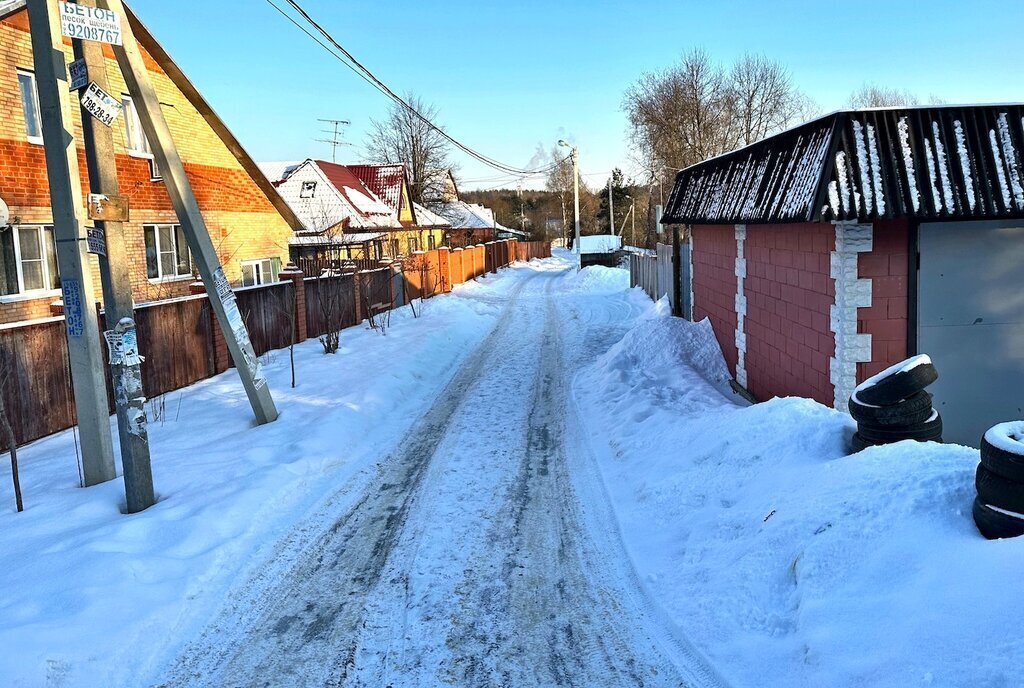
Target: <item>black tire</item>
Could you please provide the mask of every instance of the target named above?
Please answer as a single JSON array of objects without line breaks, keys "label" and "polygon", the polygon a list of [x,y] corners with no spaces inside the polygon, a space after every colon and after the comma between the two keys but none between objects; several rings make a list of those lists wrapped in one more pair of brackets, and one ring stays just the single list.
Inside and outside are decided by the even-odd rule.
[{"label": "black tire", "polygon": [[854,433],[851,440],[851,445],[852,453],[857,453],[871,446],[876,446],[878,443],[866,440],[858,433]]},{"label": "black tire", "polygon": [[983,464],[979,464],[976,471],[976,488],[978,496],[985,504],[992,505],[1000,508],[1018,513],[1024,513],[1024,483],[1005,478],[987,469]]},{"label": "black tire", "polygon": [[882,379],[870,386],[856,392],[861,403],[877,406],[884,406],[893,405],[923,390],[938,378],[938,374],[933,364],[929,363],[924,363],[914,367],[910,370],[897,372]]},{"label": "black tire", "polygon": [[991,472],[1008,479],[1024,483],[1024,456],[992,445],[983,435],[980,447],[982,464]]},{"label": "black tire", "polygon": [[858,424],[858,432],[864,439],[878,443],[889,443],[904,440],[931,441],[941,441],[943,427],[940,413],[933,412],[933,418],[925,422],[912,425],[900,426],[878,426],[862,423]]},{"label": "black tire", "polygon": [[988,540],[1017,537],[1024,534],[1024,518],[1018,518],[1002,513],[991,508],[982,501],[980,497],[976,497],[972,509],[973,518],[980,533]]},{"label": "black tire", "polygon": [[871,406],[861,403],[856,394],[852,395],[847,403],[851,415],[856,421],[874,426],[903,426],[914,425],[925,422],[932,414],[932,397],[929,393],[921,391],[893,405],[887,406]]}]

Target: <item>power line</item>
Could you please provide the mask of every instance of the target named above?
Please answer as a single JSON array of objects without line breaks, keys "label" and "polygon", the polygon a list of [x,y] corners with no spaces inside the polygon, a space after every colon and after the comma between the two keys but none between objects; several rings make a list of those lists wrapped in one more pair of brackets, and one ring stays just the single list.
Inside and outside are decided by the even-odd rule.
[{"label": "power line", "polygon": [[335,39],[331,34],[312,18],[306,10],[295,0],[284,0],[294,10],[328,42],[334,49],[330,47],[303,26],[272,0],[266,0],[270,5],[304,33],[362,79],[435,131],[458,149],[480,162],[499,171],[514,175],[529,175],[548,172],[563,161],[559,160],[540,168],[529,170],[507,165],[476,151],[452,137],[399,96],[364,66]]}]

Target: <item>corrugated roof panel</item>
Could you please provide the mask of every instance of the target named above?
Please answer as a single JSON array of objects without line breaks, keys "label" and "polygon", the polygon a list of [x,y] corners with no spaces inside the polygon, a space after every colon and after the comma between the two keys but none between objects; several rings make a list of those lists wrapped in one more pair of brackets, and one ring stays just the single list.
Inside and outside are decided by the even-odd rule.
[{"label": "corrugated roof panel", "polygon": [[1024,217],[1024,105],[1009,105],[917,107],[838,112],[679,172],[665,211],[665,223],[742,223],[841,220],[870,221],[874,219],[904,217],[927,220],[951,218],[974,219]]}]

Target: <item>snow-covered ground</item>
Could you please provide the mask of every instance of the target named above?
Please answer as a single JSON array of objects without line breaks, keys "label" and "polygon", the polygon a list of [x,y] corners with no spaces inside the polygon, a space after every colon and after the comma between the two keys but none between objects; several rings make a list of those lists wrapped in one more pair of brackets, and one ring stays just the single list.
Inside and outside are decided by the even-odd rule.
[{"label": "snow-covered ground", "polygon": [[62,433],[27,446],[20,455],[27,512],[14,514],[8,467],[0,467],[0,553],[0,684],[18,686],[248,685],[250,679],[330,677],[347,685],[486,685],[1015,686],[1024,649],[1015,632],[1024,609],[1019,572],[1024,540],[984,542],[970,520],[976,450],[946,445],[903,443],[845,456],[853,425],[848,417],[806,399],[777,399],[753,406],[738,402],[708,324],[678,321],[629,285],[625,271],[594,266],[575,274],[557,257],[519,266],[427,302],[423,318],[396,311],[386,336],[359,327],[344,332],[340,354],[326,357],[315,340],[297,348],[298,387],[289,389],[287,352],[275,352],[264,365],[282,416],[276,423],[256,428],[234,371],[166,396],[162,418],[149,424],[159,504],[140,514],[123,516],[121,482],[78,489],[72,434]]},{"label": "snow-covered ground", "polygon": [[694,324],[666,317],[661,304],[636,317],[624,337],[576,377],[575,395],[631,558],[649,593],[735,686],[1020,686],[1024,646],[1018,634],[1024,613],[1024,588],[1019,570],[1024,559],[1024,539],[988,542],[979,535],[970,516],[978,451],[963,446],[905,442],[847,456],[847,443],[856,427],[848,416],[803,398],[774,399],[751,407],[739,402],[727,387],[728,374],[707,322]]}]

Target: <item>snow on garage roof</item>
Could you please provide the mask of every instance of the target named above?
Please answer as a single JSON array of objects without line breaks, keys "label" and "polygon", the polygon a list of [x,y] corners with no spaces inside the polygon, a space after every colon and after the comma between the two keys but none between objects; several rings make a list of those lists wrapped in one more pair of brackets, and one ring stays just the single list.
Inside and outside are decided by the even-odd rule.
[{"label": "snow on garage roof", "polygon": [[836,112],[732,152],[679,171],[662,222],[675,224],[764,223],[843,220],[864,221],[886,218],[911,218],[923,220],[1012,218],[1024,216],[1024,168],[1021,157],[1024,146],[1024,105],[995,105],[904,107]]},{"label": "snow on garage roof", "polygon": [[580,237],[580,253],[608,253],[616,251],[620,249],[622,245],[622,238],[616,235],[589,235]]}]

